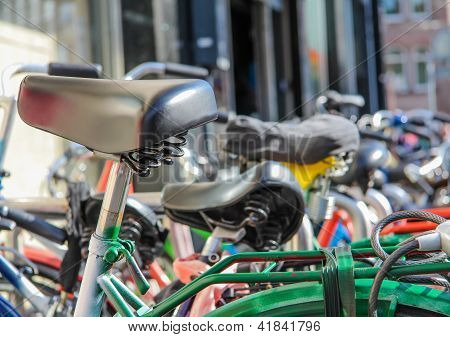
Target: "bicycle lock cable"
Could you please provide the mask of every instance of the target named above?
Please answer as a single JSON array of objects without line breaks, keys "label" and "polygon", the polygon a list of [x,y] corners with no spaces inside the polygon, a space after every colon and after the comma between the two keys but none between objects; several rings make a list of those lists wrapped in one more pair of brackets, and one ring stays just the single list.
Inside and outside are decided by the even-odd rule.
[{"label": "bicycle lock cable", "polygon": [[402,257],[408,253],[415,250],[419,248],[419,244],[417,240],[414,240],[399,248],[392,253],[384,262],[381,266],[375,277],[370,293],[369,298],[369,316],[373,317],[377,317],[377,313],[378,295],[383,281],[386,276],[393,265]]},{"label": "bicycle lock cable", "polygon": [[[447,258],[449,249],[450,227],[450,221],[438,215],[428,212],[411,210],[413,211],[402,211],[394,213],[383,219],[374,227],[371,237],[371,243],[374,250],[379,257],[384,261],[375,277],[369,296],[369,316],[376,317],[377,313],[378,295],[381,288],[382,282],[387,275],[392,266],[399,262],[399,259],[405,255],[415,250],[420,250],[429,251],[443,248],[444,252],[432,256],[422,260],[401,261],[401,264],[410,264],[408,265],[421,264],[427,262],[440,262]],[[403,242],[402,246],[389,255],[383,250],[379,241],[379,236],[383,228],[395,221],[410,218],[414,218],[433,222],[439,225],[435,231],[426,234],[426,235],[420,234]]]},{"label": "bicycle lock cable", "polygon": [[[376,254],[381,260],[385,261],[389,256],[384,250],[381,245],[379,240],[381,231],[388,225],[392,222],[405,219],[412,218],[418,219],[426,221],[430,221],[439,225],[448,220],[440,216],[429,212],[424,211],[410,210],[406,210],[393,213],[382,220],[378,224],[374,226],[371,236],[371,244]],[[399,261],[398,264],[421,264],[426,263],[441,262],[446,259],[447,255],[444,253],[438,253],[431,256],[427,258],[422,260],[406,261]]]}]

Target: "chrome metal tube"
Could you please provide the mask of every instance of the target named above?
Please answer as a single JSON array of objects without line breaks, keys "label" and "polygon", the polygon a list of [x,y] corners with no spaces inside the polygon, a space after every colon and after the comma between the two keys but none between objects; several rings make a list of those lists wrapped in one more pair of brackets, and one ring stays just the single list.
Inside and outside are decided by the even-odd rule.
[{"label": "chrome metal tube", "polygon": [[123,79],[128,80],[134,80],[141,79],[147,75],[150,74],[159,74],[163,75],[165,72],[166,67],[164,63],[156,62],[146,62],[137,66],[123,76]]},{"label": "chrome metal tube", "polygon": [[369,188],[366,193],[365,198],[365,202],[375,210],[378,220],[380,220],[391,214],[393,211],[389,201],[381,192],[372,188]]},{"label": "chrome metal tube", "polygon": [[8,91],[7,85],[10,79],[14,76],[19,74],[28,73],[48,73],[48,64],[18,64],[14,64],[10,65],[2,70],[1,75],[1,85],[0,89],[1,89],[0,95],[5,96],[12,95]]},{"label": "chrome metal tube", "polygon": [[31,198],[12,198],[0,200],[0,206],[6,206],[10,208],[20,209],[33,214],[38,214],[50,217],[59,217],[64,220],[68,211],[68,204],[67,199],[48,197],[33,197]]},{"label": "chrome metal tube", "polygon": [[343,194],[335,192],[329,192],[335,199],[335,204],[336,208],[343,209],[348,212],[352,220],[353,226],[354,231],[352,240],[354,241],[362,239],[367,237],[370,233],[370,229],[372,225],[370,221],[370,214],[363,208],[364,204],[363,202],[355,200]]},{"label": "chrome metal tube", "polygon": [[105,295],[97,282],[97,278],[109,270],[112,266],[105,261],[103,257],[111,242],[117,239],[119,234],[131,176],[131,170],[124,162],[115,162],[112,167],[109,177],[95,234],[91,238],[89,249],[89,254],[86,265],[74,316],[79,316],[83,317],[87,316],[98,317],[100,316]]},{"label": "chrome metal tube", "polygon": [[181,224],[175,222],[166,217],[167,221],[169,221],[169,225],[172,244],[174,248],[176,257],[181,258],[185,258],[195,253],[192,236],[191,235],[190,229],[188,226]]},{"label": "chrome metal tube", "polygon": [[128,165],[122,162],[115,162],[112,166],[108,181],[96,230],[96,234],[103,239],[110,240],[117,239],[119,232],[128,193],[131,175],[131,170]]},{"label": "chrome metal tube", "polygon": [[296,247],[292,250],[313,250],[314,248],[314,241],[313,243],[314,233],[313,226],[308,216],[306,214],[303,218],[303,219],[302,223],[298,231],[295,235],[293,239],[295,238]]}]

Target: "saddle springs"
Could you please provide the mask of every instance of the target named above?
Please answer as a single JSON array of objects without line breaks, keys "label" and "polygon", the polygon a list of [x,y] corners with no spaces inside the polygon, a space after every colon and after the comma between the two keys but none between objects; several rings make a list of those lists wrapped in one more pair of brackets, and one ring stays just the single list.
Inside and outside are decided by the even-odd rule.
[{"label": "saddle springs", "polygon": [[189,131],[185,131],[180,133],[150,147],[142,148],[124,155],[122,158],[130,167],[135,173],[142,177],[147,177],[150,173],[150,169],[159,167],[163,164],[168,165],[173,165],[173,158],[184,156],[184,151],[182,147],[188,143],[186,137]]},{"label": "saddle springs", "polygon": [[263,251],[278,250],[283,242],[283,237],[289,225],[289,217],[279,203],[284,201],[275,191],[259,190],[249,195],[245,200],[235,205],[224,210],[216,211],[207,215],[206,212],[201,212],[204,219],[211,227],[217,226],[232,230],[237,230],[245,226],[246,234],[243,241],[258,251]]}]

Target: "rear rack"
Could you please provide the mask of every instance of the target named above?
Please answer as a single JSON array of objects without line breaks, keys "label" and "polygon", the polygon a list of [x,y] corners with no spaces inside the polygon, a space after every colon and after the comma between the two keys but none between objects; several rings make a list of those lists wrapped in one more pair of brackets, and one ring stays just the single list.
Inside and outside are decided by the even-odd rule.
[{"label": "rear rack", "polygon": [[[368,248],[351,250],[347,247],[340,247],[335,249],[327,251],[266,252],[260,252],[242,253],[230,256],[220,261],[196,279],[157,305],[143,312],[138,312],[139,316],[154,317],[163,316],[185,301],[210,285],[233,283],[266,283],[277,282],[284,283],[319,282],[333,291],[324,292],[325,306],[330,315],[342,311],[351,316],[354,312],[354,302],[336,303],[330,308],[331,297],[341,297],[344,293],[348,294],[354,290],[354,279],[373,279],[380,267],[354,267],[354,259],[376,257],[375,252]],[[293,261],[306,262],[310,264],[325,262],[324,268],[316,271],[276,272],[265,271],[257,273],[253,272],[245,273],[220,273],[234,264],[245,262],[278,262]],[[394,266],[390,272],[391,277],[398,277],[410,275],[450,272],[450,262],[445,263],[436,263],[406,266]],[[399,246],[384,247],[387,253],[395,251]],[[324,270],[329,275],[324,277]],[[335,293],[337,288],[340,294]],[[271,265],[270,270],[275,266]]]}]

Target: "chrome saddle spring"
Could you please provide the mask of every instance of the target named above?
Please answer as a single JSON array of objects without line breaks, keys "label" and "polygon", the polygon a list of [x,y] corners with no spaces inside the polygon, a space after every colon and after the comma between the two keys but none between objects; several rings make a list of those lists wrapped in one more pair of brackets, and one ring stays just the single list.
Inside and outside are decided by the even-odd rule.
[{"label": "chrome saddle spring", "polygon": [[263,250],[275,250],[279,248],[283,228],[282,224],[277,221],[271,221],[269,218],[271,211],[271,205],[273,205],[273,196],[268,193],[258,193],[250,196],[244,207],[244,211],[248,214],[248,218],[251,226],[254,226],[257,234],[256,241],[256,248]]},{"label": "chrome saddle spring", "polygon": [[123,160],[130,166],[132,170],[142,177],[147,177],[150,173],[150,169],[159,167],[163,164],[169,165],[173,164],[173,157],[180,157],[184,155],[183,146],[187,145],[187,140],[186,136],[189,131],[185,131],[160,142],[151,147],[146,147],[129,153],[123,156]]},{"label": "chrome saddle spring", "polygon": [[244,207],[244,210],[248,216],[249,224],[253,226],[257,226],[267,221],[269,216],[270,211],[267,200],[266,200],[260,195],[256,195],[247,201]]},{"label": "chrome saddle spring", "polygon": [[258,248],[263,251],[270,251],[279,250],[281,243],[283,231],[287,222],[285,217],[281,217],[277,219],[270,219],[260,228],[259,233],[260,238]]},{"label": "chrome saddle spring", "polygon": [[138,254],[134,256],[137,257],[138,263],[144,265],[147,263],[151,263],[157,255],[157,251],[158,247],[155,247],[155,244],[143,244],[142,240],[143,240],[145,235],[143,227],[138,220],[133,217],[128,217],[123,220],[120,233],[120,238],[129,240],[133,241],[136,245],[136,251]]},{"label": "chrome saddle spring", "polygon": [[135,243],[139,242],[142,236],[143,229],[141,224],[139,222],[132,218],[128,218],[123,220],[120,233],[120,237],[123,239],[131,240],[135,242]]}]

